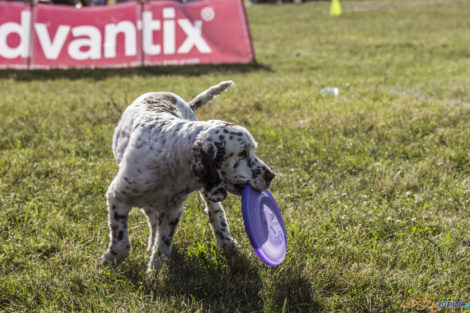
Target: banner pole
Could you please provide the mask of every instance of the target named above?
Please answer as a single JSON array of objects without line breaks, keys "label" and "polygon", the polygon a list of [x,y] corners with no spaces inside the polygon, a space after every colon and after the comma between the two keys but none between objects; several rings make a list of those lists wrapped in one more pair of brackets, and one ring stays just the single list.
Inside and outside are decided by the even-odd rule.
[{"label": "banner pole", "polygon": [[256,64],[257,64],[256,56],[255,54],[251,32],[249,25],[248,19],[244,2],[244,0],[239,0],[239,1],[241,4],[243,11],[245,23],[245,26],[247,30],[250,43],[250,47],[253,58],[253,63]]}]

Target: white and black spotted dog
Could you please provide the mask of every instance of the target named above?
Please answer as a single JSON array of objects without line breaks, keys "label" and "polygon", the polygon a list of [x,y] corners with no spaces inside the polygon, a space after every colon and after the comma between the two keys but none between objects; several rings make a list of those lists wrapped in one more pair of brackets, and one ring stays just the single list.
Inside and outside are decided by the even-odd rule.
[{"label": "white and black spotted dog", "polygon": [[268,189],[274,176],[271,169],[255,156],[254,150],[257,145],[250,133],[243,127],[219,120],[197,121],[193,111],[209,101],[234,84],[230,80],[214,86],[203,92],[188,103],[175,94],[167,92],[150,92],[139,97],[126,109],[116,127],[113,140],[113,150],[119,169],[106,194],[109,213],[110,245],[98,262],[122,262],[129,254],[131,247],[128,238],[127,218],[132,207],[141,207],[147,216],[150,229],[148,248],[152,255],[147,270],[158,269],[161,263],[167,260],[171,252],[172,240],[186,200],[191,192],[200,191],[205,203],[211,226],[219,246],[224,247],[234,246],[236,242],[231,237],[223,208],[220,202],[226,198],[227,191],[240,195],[245,185],[249,184],[257,190]]}]

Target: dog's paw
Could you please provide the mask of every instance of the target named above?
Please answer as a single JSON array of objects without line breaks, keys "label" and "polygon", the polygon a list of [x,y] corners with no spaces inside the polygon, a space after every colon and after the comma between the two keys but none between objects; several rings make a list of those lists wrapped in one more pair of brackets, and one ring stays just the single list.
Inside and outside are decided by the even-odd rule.
[{"label": "dog's paw", "polygon": [[157,274],[163,269],[168,267],[169,259],[169,257],[165,255],[161,254],[160,255],[158,252],[153,254],[148,264],[146,273],[149,275]]},{"label": "dog's paw", "polygon": [[162,278],[163,278],[168,275],[169,269],[169,263],[165,262],[162,262],[162,263],[158,265],[154,264],[151,266],[150,265],[147,267],[146,274],[149,279]]},{"label": "dog's paw", "polygon": [[220,240],[217,240],[217,245],[223,250],[228,250],[237,249],[239,246],[236,240],[231,237],[227,237],[229,238],[224,238]]},{"label": "dog's paw", "polygon": [[108,250],[98,259],[97,264],[97,265],[101,265],[110,264],[118,265],[124,261],[128,255],[128,253],[122,254],[118,254],[114,251],[112,250]]}]

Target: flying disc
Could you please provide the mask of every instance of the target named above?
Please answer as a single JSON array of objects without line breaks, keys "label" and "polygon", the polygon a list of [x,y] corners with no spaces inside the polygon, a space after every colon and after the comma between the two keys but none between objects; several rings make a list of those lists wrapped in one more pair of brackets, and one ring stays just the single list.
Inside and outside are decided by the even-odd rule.
[{"label": "flying disc", "polygon": [[262,262],[270,266],[276,266],[282,263],[285,257],[287,249],[286,233],[283,218],[276,202],[269,190],[265,190],[260,192],[248,185],[244,187],[242,195],[242,212],[245,228],[251,244],[255,252]]}]

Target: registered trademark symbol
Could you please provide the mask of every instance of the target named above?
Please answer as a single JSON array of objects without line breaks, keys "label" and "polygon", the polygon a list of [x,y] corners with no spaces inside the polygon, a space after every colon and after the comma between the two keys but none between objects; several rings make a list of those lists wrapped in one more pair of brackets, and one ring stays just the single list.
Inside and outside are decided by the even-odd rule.
[{"label": "registered trademark symbol", "polygon": [[215,17],[215,12],[213,8],[211,7],[206,7],[201,10],[201,17],[204,21],[208,22],[213,20]]}]

